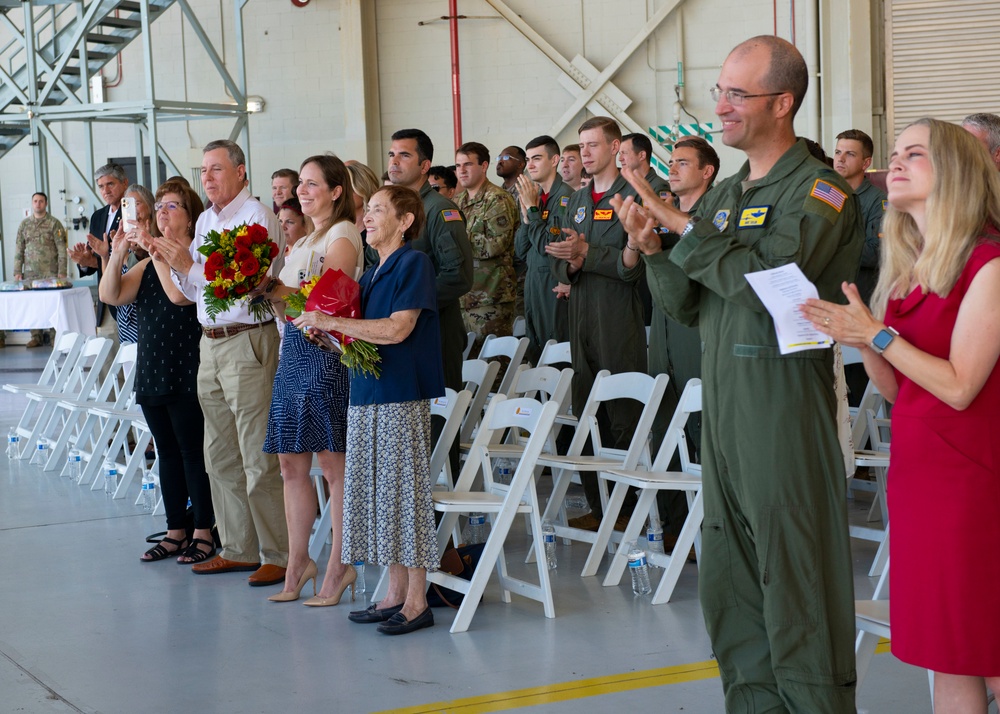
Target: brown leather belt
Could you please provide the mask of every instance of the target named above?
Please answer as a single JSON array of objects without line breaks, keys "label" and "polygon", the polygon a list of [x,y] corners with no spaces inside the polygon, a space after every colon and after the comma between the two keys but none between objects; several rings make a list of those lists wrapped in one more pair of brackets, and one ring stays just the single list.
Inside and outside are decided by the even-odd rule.
[{"label": "brown leather belt", "polygon": [[210,339],[218,339],[235,335],[250,330],[263,328],[264,326],[273,324],[273,320],[268,320],[267,322],[247,324],[243,323],[211,328],[202,326],[203,334]]}]

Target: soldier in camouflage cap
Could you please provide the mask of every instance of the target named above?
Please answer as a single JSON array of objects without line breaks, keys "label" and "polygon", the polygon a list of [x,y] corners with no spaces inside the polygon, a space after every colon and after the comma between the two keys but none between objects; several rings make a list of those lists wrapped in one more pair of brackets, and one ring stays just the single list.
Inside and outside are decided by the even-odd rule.
[{"label": "soldier in camouflage cap", "polygon": [[[21,223],[17,233],[14,264],[14,280],[30,280],[56,276],[60,278],[66,278],[66,232],[64,226],[47,212],[47,197],[45,193],[39,192],[32,195],[32,214]],[[42,346],[47,330],[31,330],[31,340],[26,344],[29,348]],[[5,336],[0,332],[0,347],[5,346]]]}]

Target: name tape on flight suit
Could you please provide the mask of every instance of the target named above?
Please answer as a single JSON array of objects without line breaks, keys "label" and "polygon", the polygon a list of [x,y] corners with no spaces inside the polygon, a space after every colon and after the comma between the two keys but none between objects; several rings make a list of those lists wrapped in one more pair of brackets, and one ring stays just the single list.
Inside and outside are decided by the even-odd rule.
[{"label": "name tape on flight suit", "polygon": [[765,225],[769,211],[772,206],[753,206],[745,209],[741,212],[738,224],[738,228],[757,227],[761,227]]},{"label": "name tape on flight suit", "polygon": [[613,216],[613,209],[596,209],[594,212],[594,221],[605,221],[612,220]]}]

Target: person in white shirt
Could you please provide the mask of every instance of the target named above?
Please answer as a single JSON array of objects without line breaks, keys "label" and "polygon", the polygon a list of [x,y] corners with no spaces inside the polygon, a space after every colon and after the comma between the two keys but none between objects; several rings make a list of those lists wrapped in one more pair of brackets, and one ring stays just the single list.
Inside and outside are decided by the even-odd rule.
[{"label": "person in white shirt", "polygon": [[196,303],[203,331],[198,381],[199,397],[205,417],[205,453],[222,548],[218,558],[192,566],[195,573],[207,574],[237,571],[255,571],[248,580],[252,587],[283,582],[288,558],[288,536],[284,512],[283,486],[276,455],[262,452],[279,352],[279,337],[272,318],[257,322],[242,301],[213,319],[208,317],[204,300],[204,258],[197,250],[209,232],[254,223],[264,225],[279,249],[269,273],[277,276],[284,264],[284,237],[274,213],[247,191],[244,151],[232,141],[220,140],[209,143],[203,150],[202,184],[212,208],[203,212],[196,223],[195,238],[190,247],[156,238],[152,254],[170,264],[176,282],[186,297]]}]

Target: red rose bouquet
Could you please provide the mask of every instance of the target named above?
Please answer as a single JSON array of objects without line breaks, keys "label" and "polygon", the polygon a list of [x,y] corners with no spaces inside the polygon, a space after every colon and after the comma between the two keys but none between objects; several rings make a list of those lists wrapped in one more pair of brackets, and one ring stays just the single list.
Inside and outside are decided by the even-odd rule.
[{"label": "red rose bouquet", "polygon": [[[269,240],[267,228],[259,224],[243,224],[221,232],[212,230],[197,250],[207,258],[204,269],[207,284],[204,292],[207,315],[214,321],[217,315],[232,307],[237,300],[241,300],[263,280],[278,250],[277,244]],[[274,313],[270,301],[249,302],[249,311],[256,320],[261,320]]]},{"label": "red rose bouquet", "polygon": [[[360,288],[358,283],[344,274],[340,269],[326,271],[318,281],[312,284],[305,301],[304,311],[320,311],[330,316],[361,319]],[[375,345],[335,331],[324,333],[330,337],[334,348],[341,353],[341,362],[354,373],[372,373],[377,380],[381,371],[379,366],[380,356]]]}]

